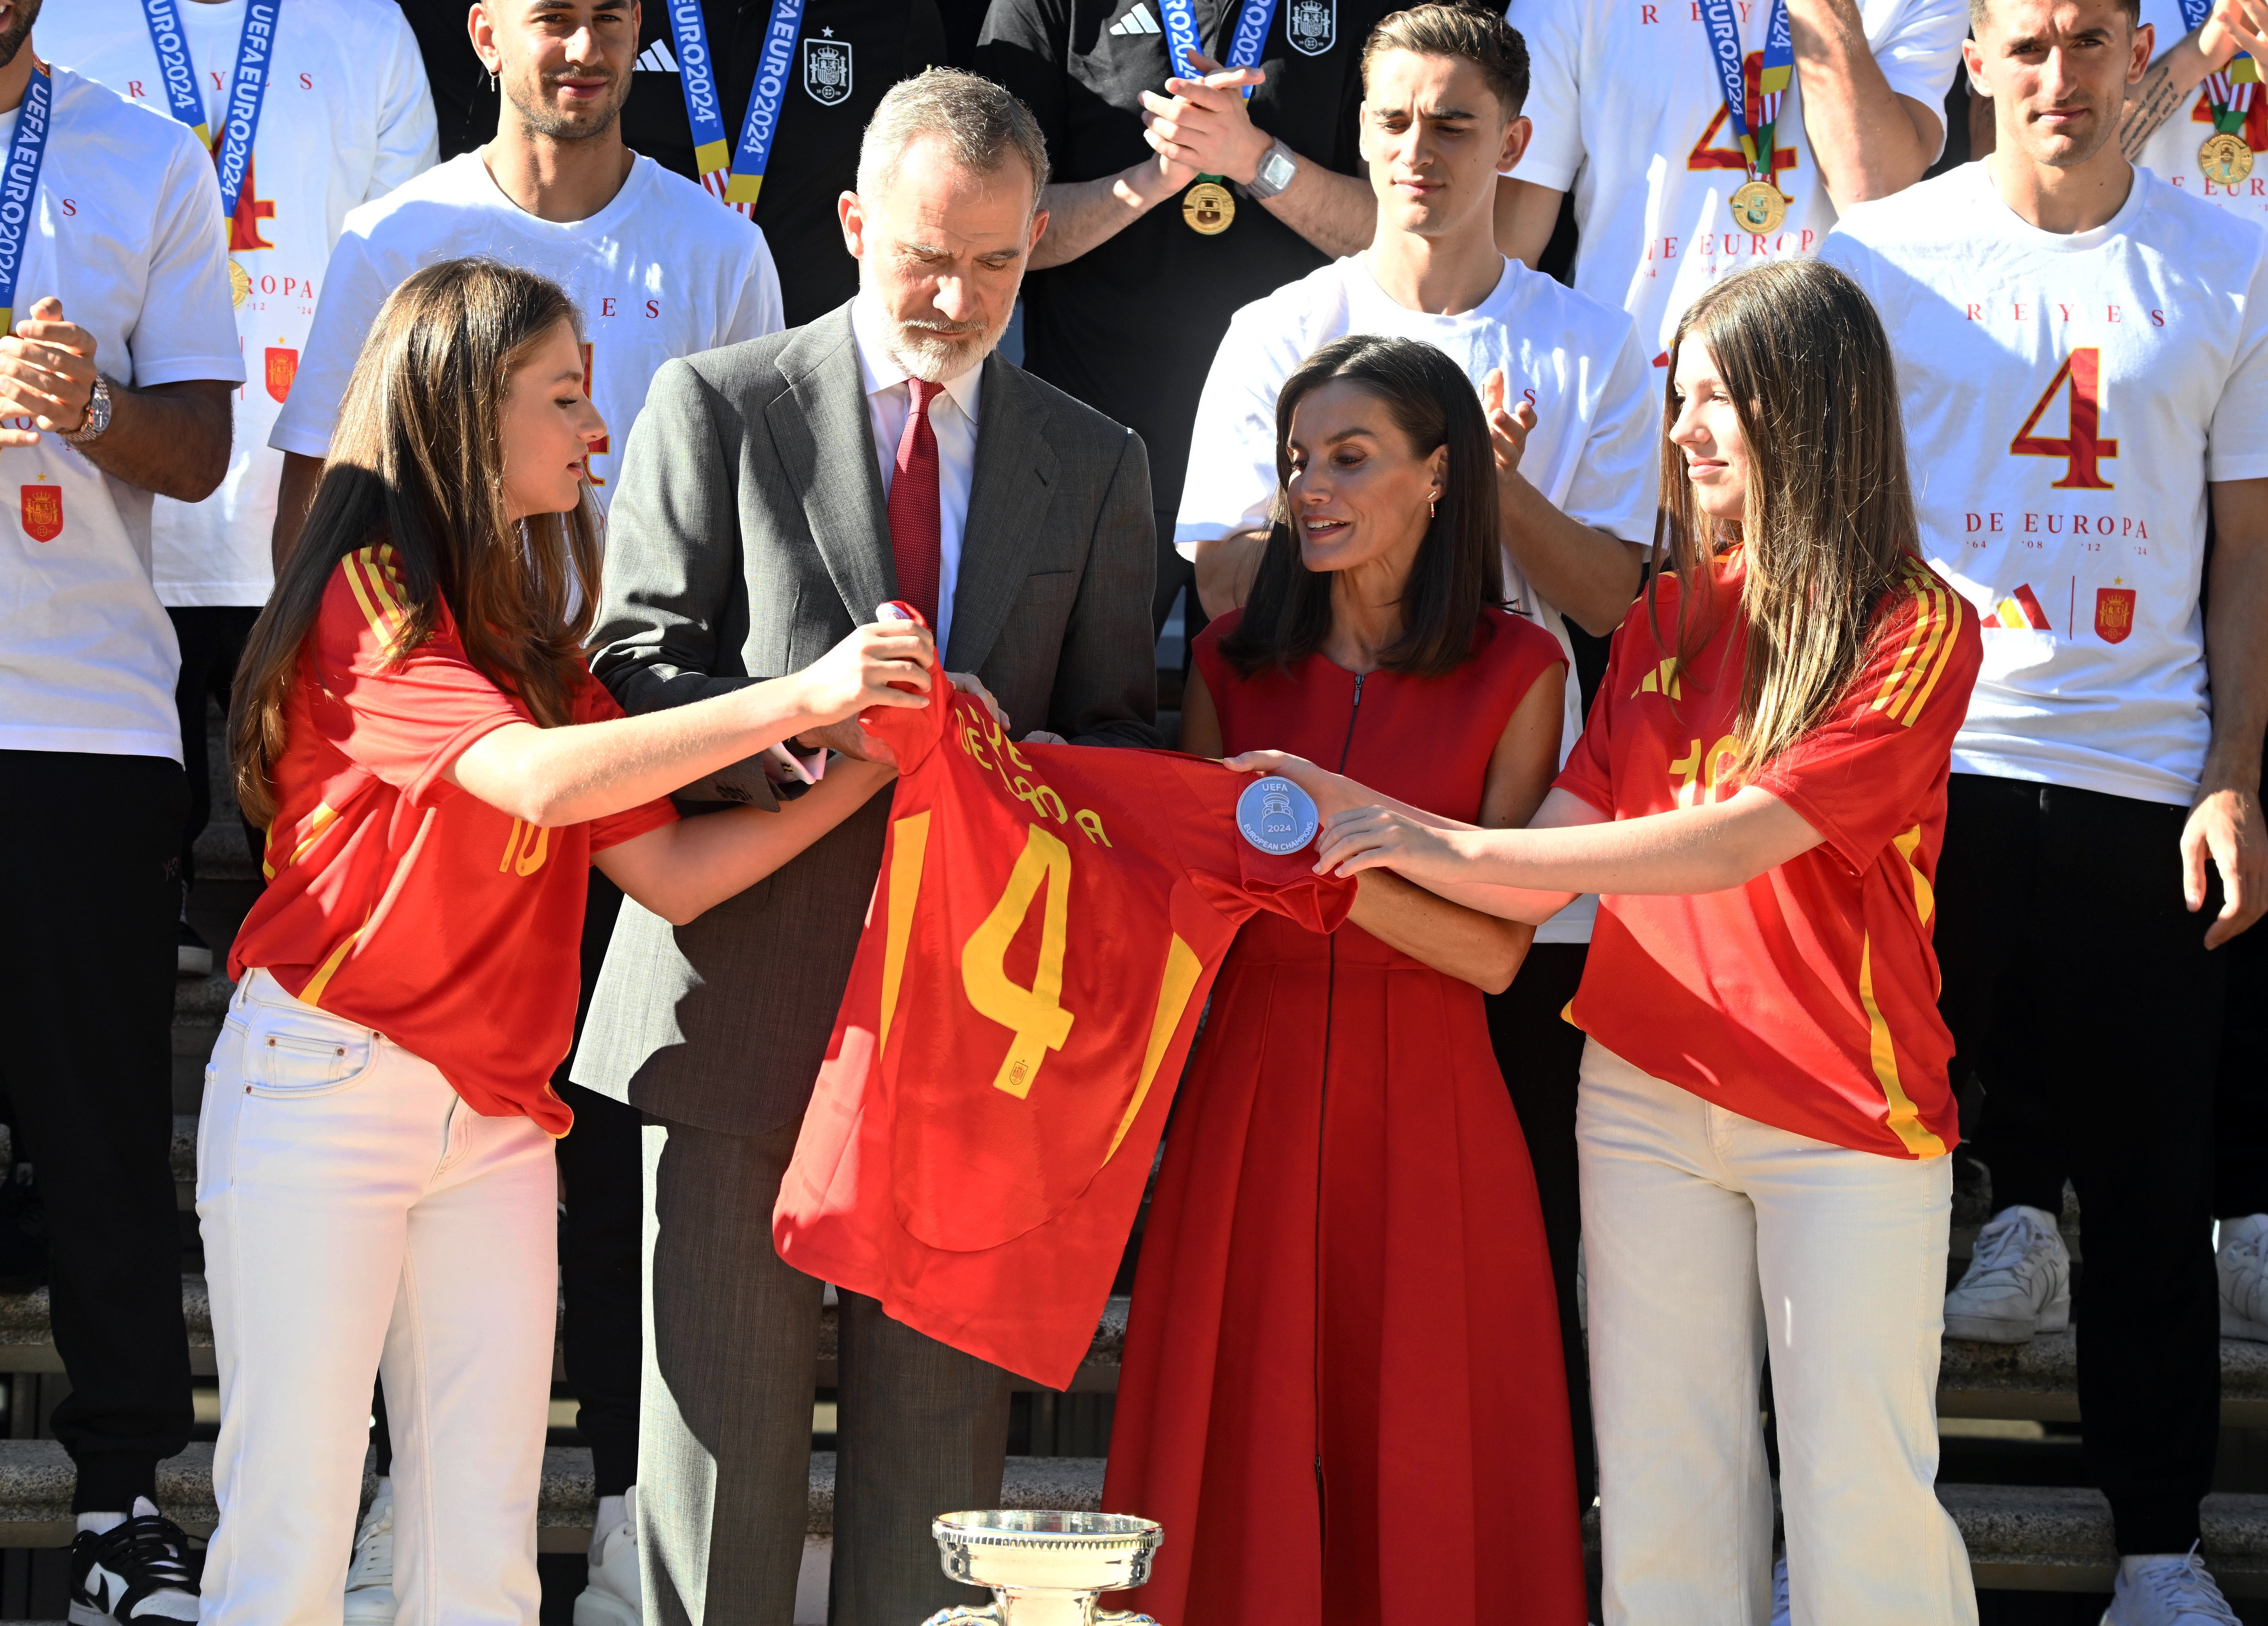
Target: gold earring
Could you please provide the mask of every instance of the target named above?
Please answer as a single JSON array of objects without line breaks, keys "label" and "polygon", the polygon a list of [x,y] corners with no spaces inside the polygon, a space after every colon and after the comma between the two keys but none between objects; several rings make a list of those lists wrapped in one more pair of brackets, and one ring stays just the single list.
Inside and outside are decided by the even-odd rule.
[{"label": "gold earring", "polygon": [[1437,518],[1438,496],[1429,496],[1429,520]]}]

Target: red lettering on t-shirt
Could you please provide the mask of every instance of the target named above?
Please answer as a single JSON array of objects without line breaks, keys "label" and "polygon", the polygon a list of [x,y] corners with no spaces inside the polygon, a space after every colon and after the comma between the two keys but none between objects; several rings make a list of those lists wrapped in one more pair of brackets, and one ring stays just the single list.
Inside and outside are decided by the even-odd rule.
[{"label": "red lettering on t-shirt", "polygon": [[298,76],[302,87],[307,89],[313,89],[312,78],[307,73],[302,72]]},{"label": "red lettering on t-shirt", "polygon": [[2003,520],[2004,515],[1997,511],[1990,515],[1989,531],[1999,533],[2004,530]]},{"label": "red lettering on t-shirt", "polygon": [[659,304],[658,300],[650,299],[645,302],[645,314],[650,319],[656,319],[659,315]]},{"label": "red lettering on t-shirt", "polygon": [[66,197],[62,200],[63,212],[68,217],[76,217],[77,211],[75,199]]},{"label": "red lettering on t-shirt", "polygon": [[2020,303],[2014,303],[2012,307],[2014,312],[2014,320],[2020,321],[2026,320],[2024,313],[2025,307]]},{"label": "red lettering on t-shirt", "polygon": [[2038,514],[2028,511],[2024,516],[2024,523],[2023,529],[2026,533],[2036,533]]},{"label": "red lettering on t-shirt", "polygon": [[2166,324],[2164,313],[2161,310],[2153,309],[2150,313],[2154,327],[2163,327]]},{"label": "red lettering on t-shirt", "polygon": [[129,99],[144,99],[145,95],[142,82],[137,80],[129,80]]},{"label": "red lettering on t-shirt", "polygon": [[1653,25],[1659,22],[1657,9],[1653,4],[1640,5],[1642,25]]},{"label": "red lettering on t-shirt", "polygon": [[1970,511],[1966,514],[1966,529],[1970,533],[1975,533],[1983,528],[1982,516],[1975,511]]},{"label": "red lettering on t-shirt", "polygon": [[1973,321],[1981,320],[1981,305],[1975,303],[1966,305],[1967,320]]},{"label": "red lettering on t-shirt", "polygon": [[2116,324],[2120,322],[2119,307],[2116,305],[2112,305],[2107,307],[2107,320],[2109,323]]},{"label": "red lettering on t-shirt", "polygon": [[214,89],[217,92],[224,88],[221,77],[218,73],[209,70],[209,75],[213,80]]},{"label": "red lettering on t-shirt", "polygon": [[616,299],[613,297],[601,297],[601,317],[611,317],[615,314]]},{"label": "red lettering on t-shirt", "polygon": [[2067,324],[2070,320],[2070,308],[2066,305],[2058,303],[2058,308],[2062,313],[2062,320]]}]

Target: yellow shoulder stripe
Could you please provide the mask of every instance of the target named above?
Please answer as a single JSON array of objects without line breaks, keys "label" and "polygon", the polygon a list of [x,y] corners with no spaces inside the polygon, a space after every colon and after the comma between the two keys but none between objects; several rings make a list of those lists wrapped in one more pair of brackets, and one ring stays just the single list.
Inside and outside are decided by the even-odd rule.
[{"label": "yellow shoulder stripe", "polygon": [[401,591],[401,578],[392,546],[380,544],[364,548],[342,561],[348,582],[369,624],[380,634],[381,644],[389,653],[406,625],[407,614]]},{"label": "yellow shoulder stripe", "polygon": [[1918,1160],[1943,1156],[1947,1149],[1941,1140],[1921,1123],[1918,1109],[1904,1090],[1888,1022],[1875,998],[1871,971],[1871,936],[1863,937],[1858,991],[1870,1026],[1870,1060],[1886,1100],[1886,1125]]},{"label": "yellow shoulder stripe", "polygon": [[1933,576],[1916,571],[1904,579],[1915,604],[1913,624],[1874,703],[1874,710],[1885,710],[1890,718],[1910,727],[1918,717],[1947,665],[1966,609],[1964,601]]}]

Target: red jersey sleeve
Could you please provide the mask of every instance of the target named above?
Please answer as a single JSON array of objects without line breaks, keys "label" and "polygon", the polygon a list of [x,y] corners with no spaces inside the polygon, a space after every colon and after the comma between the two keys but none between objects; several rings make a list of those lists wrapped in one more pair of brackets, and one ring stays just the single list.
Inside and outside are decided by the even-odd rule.
[{"label": "red jersey sleeve", "polygon": [[1931,784],[1947,772],[1952,742],[1963,720],[1981,659],[1981,640],[1973,613],[1956,592],[1917,562],[1911,567],[1878,616],[1877,639],[1868,660],[1830,718],[1749,777],[1800,814],[1852,873],[1864,872],[1888,842],[1908,824]]},{"label": "red jersey sleeve", "polygon": [[393,548],[377,544],[342,558],[327,587],[307,650],[317,695],[312,710],[318,729],[334,747],[416,805],[443,799],[455,790],[440,776],[476,739],[503,725],[532,720],[526,710],[472,665],[446,613],[431,639],[397,662],[393,644],[407,618],[407,595]]},{"label": "red jersey sleeve", "polygon": [[[674,806],[666,798],[659,798],[641,805],[590,820],[590,851],[593,856],[678,820]],[[588,673],[587,665],[574,699],[570,718],[576,725],[618,719],[627,715],[608,690]]]},{"label": "red jersey sleeve", "polygon": [[1612,717],[1617,698],[1630,693],[1637,681],[1628,674],[1633,667],[1650,664],[1654,645],[1650,626],[1647,597],[1642,593],[1612,638],[1608,667],[1587,714],[1584,730],[1554,781],[1552,788],[1565,790],[1610,819],[1615,812],[1612,766]]}]

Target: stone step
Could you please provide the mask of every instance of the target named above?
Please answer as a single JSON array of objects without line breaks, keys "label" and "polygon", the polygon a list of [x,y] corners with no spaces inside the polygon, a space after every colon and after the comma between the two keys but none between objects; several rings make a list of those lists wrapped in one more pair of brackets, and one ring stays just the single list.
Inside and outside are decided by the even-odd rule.
[{"label": "stone step", "polygon": [[[1960,1527],[1977,1586],[1989,1589],[2108,1593],[2117,1561],[2108,1503],[2098,1491],[2082,1489],[1943,1484],[1938,1495]],[[58,1443],[42,1440],[0,1440],[0,1547],[48,1548],[68,1545],[72,1531],[70,1463]],[[2226,1592],[2235,1596],[2268,1596],[2268,1496],[2216,1493],[2205,1498],[2203,1554]],[[539,1505],[539,1547],[543,1551],[578,1552],[586,1549],[595,1506],[590,1453],[575,1447],[547,1450]],[[1009,1508],[1091,1511],[1100,1506],[1104,1459],[1011,1457],[1007,1461],[1001,1503]],[[193,1534],[210,1534],[217,1519],[211,1485],[212,1446],[201,1444],[159,1466],[160,1509]],[[809,1475],[806,1531],[819,1537],[832,1534],[836,1460],[833,1453],[814,1453]],[[374,1489],[374,1476],[366,1467],[363,1490],[365,1502]],[[1595,1551],[1595,1520],[1587,1520],[1587,1543]]]},{"label": "stone step", "polygon": [[[0,1374],[61,1372],[64,1368],[52,1342],[49,1291],[44,1287],[23,1293],[0,1293]],[[1089,1351],[1070,1393],[1116,1392],[1130,1305],[1129,1298],[1116,1296],[1108,1300]],[[209,1291],[203,1277],[186,1274],[181,1280],[192,1373],[209,1378],[217,1371]],[[814,1375],[814,1387],[836,1387],[837,1380],[838,1309],[831,1303],[822,1308]],[[564,1380],[562,1355],[555,1343],[554,1381]],[[1042,1386],[1017,1378],[1014,1387],[1037,1391]],[[560,1313],[563,1329],[563,1299]]]},{"label": "stone step", "polygon": [[[2000,1345],[1952,1339],[1943,1341],[1939,1386],[1939,1411],[1944,1416],[2031,1419],[2058,1422],[2080,1421],[2076,1333],[2040,1334],[2026,1345]],[[2225,1427],[2268,1428],[2268,1344],[2235,1338],[2220,1339],[2220,1420]]]},{"label": "stone step", "polygon": [[[63,1447],[54,1440],[0,1440],[0,1547],[48,1548],[68,1546],[74,1532],[70,1501],[75,1475]],[[584,1448],[551,1447],[545,1453],[538,1512],[539,1549],[582,1553],[588,1546],[595,1506],[591,1453]],[[1001,1502],[1009,1508],[1093,1511],[1099,1507],[1103,1475],[1103,1459],[1011,1457],[1007,1460]],[[218,1518],[212,1487],[213,1446],[200,1443],[158,1465],[159,1510],[193,1535],[210,1535]],[[831,1535],[836,1465],[834,1453],[812,1453],[807,1504],[807,1534]],[[375,1489],[375,1472],[366,1462],[362,1493],[365,1507]]]}]

